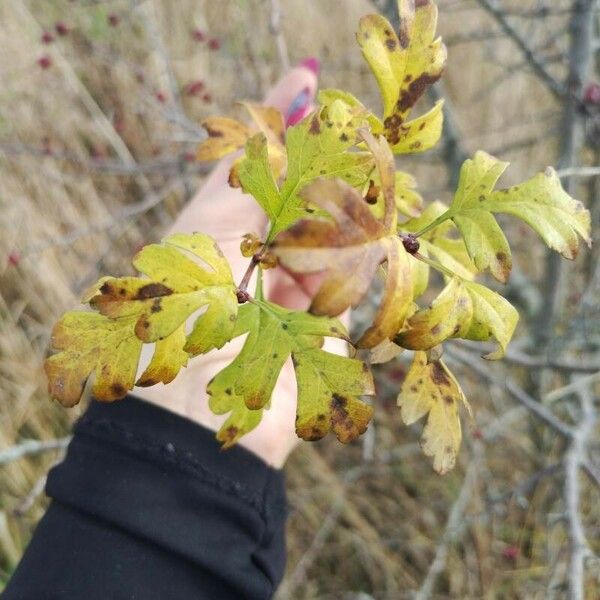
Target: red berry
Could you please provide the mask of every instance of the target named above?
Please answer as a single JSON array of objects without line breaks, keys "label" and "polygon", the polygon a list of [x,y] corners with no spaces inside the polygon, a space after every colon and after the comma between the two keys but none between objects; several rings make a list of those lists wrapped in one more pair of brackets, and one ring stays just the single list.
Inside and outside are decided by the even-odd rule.
[{"label": "red berry", "polygon": [[158,102],[162,103],[160,104],[165,104],[167,100],[166,96],[163,92],[159,91],[157,92],[156,92],[155,96]]},{"label": "red berry", "polygon": [[44,44],[51,44],[54,40],[54,36],[49,32],[44,32],[41,37],[41,42]]},{"label": "red berry", "polygon": [[41,68],[45,70],[49,69],[52,65],[52,60],[48,55],[44,55],[39,58],[38,58],[37,62],[40,67]]},{"label": "red berry", "polygon": [[504,559],[512,561],[516,560],[518,558],[520,551],[518,547],[513,545],[512,545],[505,547],[502,552],[502,555]]},{"label": "red berry", "polygon": [[221,45],[221,43],[219,39],[215,38],[211,38],[208,42],[208,45],[209,49],[215,51],[220,49]]},{"label": "red berry", "polygon": [[184,153],[183,153],[182,157],[185,162],[188,162],[192,163],[196,161],[196,154],[193,152],[186,152]]},{"label": "red berry", "polygon": [[120,21],[119,16],[113,13],[110,13],[107,18],[108,24],[112,27],[116,27],[119,25]]},{"label": "red berry", "polygon": [[210,93],[206,93],[202,96],[202,100],[207,104],[212,102],[212,96]]},{"label": "red berry", "polygon": [[16,251],[11,251],[8,256],[8,261],[7,261],[10,266],[17,266],[19,263],[21,258],[20,254]]},{"label": "red berry", "polygon": [[191,32],[192,37],[195,41],[200,42],[204,42],[206,39],[206,35],[203,31],[199,29],[196,29]]},{"label": "red berry", "polygon": [[584,103],[595,104],[597,105],[600,104],[600,84],[594,83],[590,83],[586,88],[584,94]]},{"label": "red berry", "polygon": [[472,437],[475,439],[479,440],[483,439],[483,432],[478,428],[477,428],[472,431]]},{"label": "red berry", "polygon": [[188,84],[186,88],[186,94],[190,96],[194,96],[199,94],[204,88],[204,82],[200,80],[198,80]]},{"label": "red berry", "polygon": [[60,36],[65,36],[69,33],[69,29],[65,23],[61,21],[60,21],[55,24],[55,29],[56,33]]}]

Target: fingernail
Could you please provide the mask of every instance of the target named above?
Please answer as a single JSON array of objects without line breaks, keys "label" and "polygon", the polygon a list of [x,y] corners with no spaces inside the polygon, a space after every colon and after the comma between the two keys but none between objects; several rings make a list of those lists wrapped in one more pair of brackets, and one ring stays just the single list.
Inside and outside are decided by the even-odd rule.
[{"label": "fingernail", "polygon": [[312,71],[315,75],[319,76],[320,66],[320,62],[318,58],[314,57],[309,57],[302,60],[298,65],[298,66],[306,68]]},{"label": "fingernail", "polygon": [[314,98],[314,94],[307,86],[293,99],[286,113],[285,123],[287,127],[297,124],[299,122],[308,114],[309,108]]}]

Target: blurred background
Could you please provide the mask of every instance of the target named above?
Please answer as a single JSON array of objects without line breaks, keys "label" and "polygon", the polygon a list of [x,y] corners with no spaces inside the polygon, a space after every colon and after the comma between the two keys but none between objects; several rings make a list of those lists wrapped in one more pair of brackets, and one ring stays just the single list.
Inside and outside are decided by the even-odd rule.
[{"label": "blurred background", "polygon": [[[258,99],[288,67],[311,55],[321,60],[321,86],[347,89],[377,110],[378,90],[353,38],[360,16],[377,10],[396,20],[395,1],[339,0],[88,0],[14,0],[0,3],[0,591],[16,565],[47,502],[43,492],[46,471],[61,458],[72,423],[84,409],[83,405],[68,411],[49,401],[42,366],[52,325],[64,311],[77,306],[79,294],[102,274],[127,275],[131,256],[144,244],[158,239],[199,186],[209,167],[194,161],[195,147],[205,136],[198,123],[209,114],[238,114],[235,99]],[[600,384],[600,266],[597,247],[583,251],[575,264],[549,255],[534,233],[512,221],[506,221],[515,259],[513,277],[503,292],[518,308],[523,318],[506,360],[492,365],[480,360],[481,350],[466,342],[449,344],[445,356],[462,383],[476,414],[474,425],[465,424],[464,441],[456,469],[444,478],[436,475],[418,445],[421,426],[402,426],[394,399],[407,367],[403,356],[378,371],[379,394],[373,425],[360,442],[344,448],[331,439],[301,446],[286,467],[291,508],[288,569],[278,599],[351,600],[418,598],[600,598],[600,440],[597,419]],[[450,201],[462,161],[479,148],[513,164],[501,183],[509,185],[553,164],[567,189],[592,211],[595,238],[600,224],[600,5],[594,0],[440,0],[440,29],[450,52],[445,77],[419,106],[423,111],[439,96],[447,97],[445,133],[436,151],[398,158],[398,167],[414,173],[425,198]]]}]

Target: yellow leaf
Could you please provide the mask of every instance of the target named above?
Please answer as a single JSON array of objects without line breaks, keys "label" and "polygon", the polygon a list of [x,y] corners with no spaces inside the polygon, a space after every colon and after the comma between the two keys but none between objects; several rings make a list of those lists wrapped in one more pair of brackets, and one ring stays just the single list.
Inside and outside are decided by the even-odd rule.
[{"label": "yellow leaf", "polygon": [[89,376],[93,373],[95,377],[92,393],[98,400],[110,401],[121,399],[133,388],[142,345],[134,332],[135,318],[126,318],[114,320],[95,313],[75,311],[66,313],[55,326],[52,334],[51,345],[58,352],[47,359],[44,365],[49,384],[50,396],[68,408],[79,402]]},{"label": "yellow leaf", "polygon": [[170,335],[196,311],[204,307],[206,311],[198,317],[183,349],[193,355],[221,347],[230,339],[233,332],[238,306],[233,279],[228,262],[212,238],[205,234],[178,234],[167,237],[161,244],[154,244],[144,247],[134,258],[133,265],[148,278],[125,277],[106,279],[89,303],[103,314],[112,318],[137,317],[135,324],[135,333],[142,341],[151,342],[165,338]]},{"label": "yellow leaf", "polygon": [[450,471],[455,465],[462,438],[459,408],[462,403],[470,413],[470,408],[458,383],[446,366],[441,360],[427,363],[426,352],[416,352],[413,362],[401,388],[397,402],[401,409],[401,416],[404,423],[410,425],[427,415],[427,422],[422,434],[421,443],[425,455],[433,458],[433,467],[436,472],[443,475]]},{"label": "yellow leaf", "polygon": [[166,384],[170,383],[177,375],[182,367],[187,366],[189,354],[183,350],[186,343],[185,325],[182,325],[170,335],[163,339],[156,342],[155,350],[151,361],[136,383],[137,386],[144,387],[155,385],[159,382]]},{"label": "yellow leaf", "polygon": [[198,147],[197,154],[197,159],[203,161],[213,161],[244,147],[245,143],[252,131],[245,125],[236,120],[224,117],[210,117],[202,122],[202,126],[206,129],[209,137]]},{"label": "yellow leaf", "polygon": [[572,259],[577,255],[580,237],[589,244],[591,224],[590,214],[581,203],[573,199],[564,191],[556,174],[551,168],[525,182],[507,189],[494,191],[495,184],[508,164],[480,151],[462,165],[458,189],[450,208],[438,219],[451,218],[460,230],[470,256],[478,270],[489,268],[493,276],[500,281],[506,282],[512,266],[511,252],[505,236],[495,218],[493,213],[506,213],[520,218],[532,227],[544,240],[549,247],[561,253],[565,258]]},{"label": "yellow leaf", "polygon": [[413,121],[406,121],[410,111],[428,87],[441,77],[446,58],[446,50],[440,38],[434,39],[437,20],[437,7],[430,1],[416,3],[401,1],[399,5],[401,28],[397,37],[390,23],[380,15],[369,15],[361,18],[357,39],[363,54],[375,76],[379,86],[383,102],[383,119],[384,133],[395,153],[420,152],[429,149],[439,140],[443,118],[441,101],[424,115]]},{"label": "yellow leaf", "polygon": [[473,307],[471,299],[463,282],[454,277],[428,309],[419,310],[408,320],[407,329],[396,336],[395,342],[402,347],[413,350],[427,350],[435,347],[450,337],[462,337],[467,333],[473,317]]},{"label": "yellow leaf", "polygon": [[495,337],[499,346],[497,350],[484,357],[491,360],[502,358],[515,330],[519,316],[515,308],[503,297],[482,285],[472,282],[463,281],[453,277],[429,308],[419,310],[408,320],[407,328],[396,336],[394,341],[402,347],[413,350],[428,350],[437,346],[449,338],[460,338],[478,341],[487,341]]}]

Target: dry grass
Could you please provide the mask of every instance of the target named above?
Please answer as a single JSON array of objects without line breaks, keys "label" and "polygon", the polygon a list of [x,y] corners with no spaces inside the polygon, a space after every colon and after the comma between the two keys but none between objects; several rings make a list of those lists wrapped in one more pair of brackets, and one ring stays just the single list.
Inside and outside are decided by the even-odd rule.
[{"label": "dry grass", "polygon": [[[28,438],[46,440],[64,436],[82,409],[65,410],[49,402],[41,369],[52,324],[101,273],[127,273],[129,259],[139,244],[157,238],[202,180],[185,158],[197,140],[195,125],[207,114],[232,111],[232,99],[259,96],[278,75],[278,61],[269,23],[269,2],[258,0],[211,2],[207,0],[82,2],[20,0],[0,5],[0,450]],[[292,511],[289,530],[289,572],[278,597],[300,599],[399,599],[421,586],[437,551],[446,547],[445,561],[433,588],[435,598],[562,598],[566,550],[560,471],[544,471],[559,461],[565,444],[550,430],[525,415],[499,385],[483,381],[462,362],[454,362],[477,414],[477,436],[468,431],[458,468],[444,479],[435,475],[417,447],[418,431],[401,426],[393,395],[405,367],[401,361],[379,375],[382,394],[368,441],[346,448],[328,440],[298,450],[287,468]],[[487,41],[453,44],[445,84],[467,152],[480,147],[516,163],[506,181],[520,179],[556,161],[559,106],[533,76],[515,68],[520,59],[511,43],[498,37]],[[366,1],[287,0],[283,25],[292,61],[314,54],[323,58],[323,87],[343,86],[373,105],[377,92],[352,39],[358,17],[372,9]],[[43,495],[31,495],[59,453],[52,451],[0,466],[0,586],[9,577],[46,505]],[[524,279],[509,292],[526,316],[541,277],[544,252],[528,231],[512,226],[516,267]],[[472,1],[442,1],[442,33],[450,39],[495,28]],[[427,197],[450,198],[441,156],[405,158],[401,167],[414,170]],[[599,551],[598,490],[583,480],[582,512],[591,544]],[[533,46],[552,36],[549,55],[564,49],[565,40],[549,34],[564,23],[557,17],[530,23],[529,39]],[[574,266],[567,281],[574,313],[590,267],[583,258]],[[100,171],[94,157],[101,161],[164,165],[144,173]],[[221,50],[211,53],[189,35],[195,26],[222,40]],[[56,21],[64,21],[72,30],[49,47],[40,44],[41,31],[51,31]],[[197,78],[207,83],[211,104],[180,92]],[[587,598],[600,597],[598,565],[588,568]],[[572,419],[572,397],[566,396],[552,406],[566,420]],[[494,371],[530,382],[527,370],[493,367]],[[187,115],[188,125],[177,124],[173,90],[181,93],[181,113]],[[51,57],[53,67],[43,71],[35,62],[43,53]],[[563,377],[553,373],[545,386],[549,389],[565,384]],[[119,27],[107,26],[107,14],[119,15]],[[526,317],[519,334],[526,337],[532,324]],[[600,321],[589,319],[586,326],[598,331]],[[581,186],[580,197],[598,192]],[[453,506],[458,518],[446,525]],[[31,151],[50,147],[51,155]]]}]

